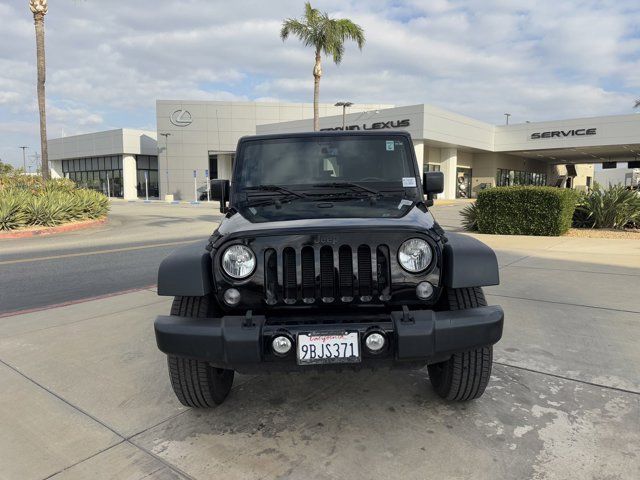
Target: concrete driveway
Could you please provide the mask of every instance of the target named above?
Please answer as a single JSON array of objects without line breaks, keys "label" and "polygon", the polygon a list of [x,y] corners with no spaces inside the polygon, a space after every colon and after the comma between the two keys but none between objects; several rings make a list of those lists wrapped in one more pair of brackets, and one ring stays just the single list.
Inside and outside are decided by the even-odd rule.
[{"label": "concrete driveway", "polygon": [[170,299],[158,297],[152,289],[0,319],[0,479],[174,479],[181,478],[268,479],[475,478],[498,479],[637,478],[640,471],[640,242],[621,240],[481,236],[499,255],[502,285],[486,289],[489,302],[503,305],[506,315],[504,338],[496,347],[492,380],[483,398],[467,404],[447,404],[432,393],[426,370],[309,375],[238,376],[226,404],[210,411],[185,410],[175,399],[168,383],[164,356],[156,350],[152,327],[153,317],[169,312]]}]

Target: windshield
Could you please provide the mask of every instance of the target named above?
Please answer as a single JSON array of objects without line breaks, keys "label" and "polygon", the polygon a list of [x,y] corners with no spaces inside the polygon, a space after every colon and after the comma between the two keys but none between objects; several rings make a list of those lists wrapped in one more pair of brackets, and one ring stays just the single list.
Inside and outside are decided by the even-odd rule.
[{"label": "windshield", "polygon": [[255,187],[263,185],[276,185],[285,186],[340,182],[358,183],[367,182],[385,183],[402,187],[402,179],[408,177],[415,178],[414,168],[407,150],[412,147],[404,136],[372,136],[293,138],[262,140],[247,143],[242,150],[239,160],[239,169],[236,179],[236,186],[240,191],[247,187]]},{"label": "windshield", "polygon": [[418,197],[416,175],[410,149],[414,146],[405,136],[389,134],[384,136],[365,135],[260,139],[245,142],[238,154],[233,187],[236,205],[244,216],[255,222],[291,219],[352,217],[398,217],[407,213]]}]

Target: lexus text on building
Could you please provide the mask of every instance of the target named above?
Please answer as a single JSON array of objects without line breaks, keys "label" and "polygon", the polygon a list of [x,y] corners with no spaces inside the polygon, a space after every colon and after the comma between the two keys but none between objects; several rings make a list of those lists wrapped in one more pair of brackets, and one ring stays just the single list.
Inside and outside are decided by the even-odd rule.
[{"label": "lexus text on building", "polygon": [[[375,122],[370,125],[365,124],[359,125],[358,124],[345,126],[345,130],[367,130],[390,129],[399,129],[406,128],[410,126],[410,119],[406,119],[402,120],[398,120],[396,121],[392,120],[384,122]],[[343,130],[342,125],[337,127],[321,128],[320,131],[339,131]]]}]

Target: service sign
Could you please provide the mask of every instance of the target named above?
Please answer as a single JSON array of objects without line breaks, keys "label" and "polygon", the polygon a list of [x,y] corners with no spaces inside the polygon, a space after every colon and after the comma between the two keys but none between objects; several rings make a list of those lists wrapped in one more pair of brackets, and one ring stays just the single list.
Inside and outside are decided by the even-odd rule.
[{"label": "service sign", "polygon": [[536,132],[530,134],[530,140],[558,138],[577,137],[595,135],[597,134],[597,128],[577,128],[579,129],[556,130],[552,131]]}]

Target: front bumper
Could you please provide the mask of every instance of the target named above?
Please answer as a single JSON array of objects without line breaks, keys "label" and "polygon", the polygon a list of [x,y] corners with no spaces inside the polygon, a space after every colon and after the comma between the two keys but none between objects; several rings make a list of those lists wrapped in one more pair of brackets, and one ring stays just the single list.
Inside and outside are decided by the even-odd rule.
[{"label": "front bumper", "polygon": [[154,324],[158,348],[164,353],[208,361],[214,366],[245,372],[301,370],[307,370],[312,367],[297,365],[294,347],[288,356],[280,357],[271,352],[270,345],[274,336],[285,333],[295,340],[297,333],[314,332],[358,331],[361,339],[367,332],[376,331],[383,333],[388,340],[386,349],[376,354],[369,353],[363,348],[362,362],[358,364],[343,364],[321,365],[320,368],[333,367],[351,368],[355,365],[362,367],[416,365],[424,365],[446,360],[451,354],[494,344],[502,337],[504,313],[500,306],[487,306],[457,311],[401,310],[361,318],[317,317],[288,318],[280,320],[263,316],[224,316],[220,318],[199,318],[175,316],[158,316]]}]

